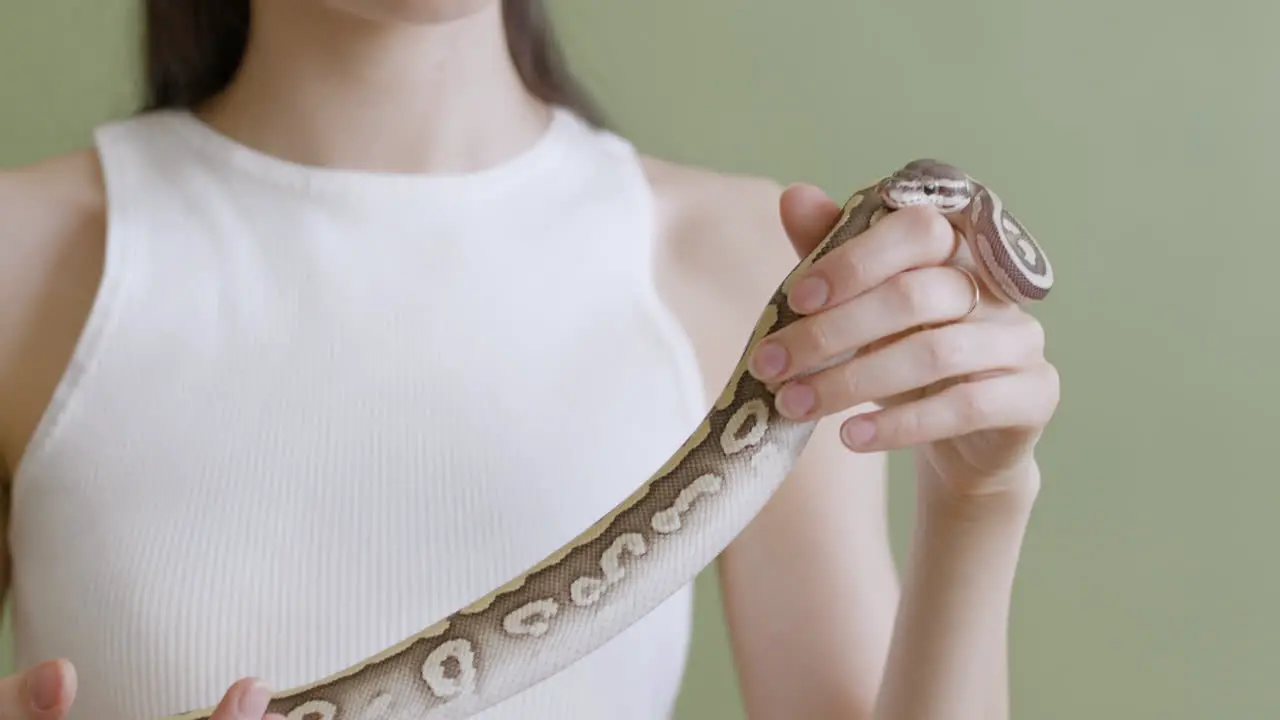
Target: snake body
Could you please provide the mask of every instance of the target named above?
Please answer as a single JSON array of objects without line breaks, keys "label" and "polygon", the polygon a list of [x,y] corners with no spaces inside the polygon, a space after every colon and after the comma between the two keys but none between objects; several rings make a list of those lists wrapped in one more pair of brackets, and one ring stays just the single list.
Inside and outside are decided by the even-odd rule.
[{"label": "snake body", "polygon": [[[747,526],[784,480],[817,424],[789,420],[775,411],[773,391],[747,373],[747,358],[761,339],[799,319],[786,303],[789,287],[818,259],[860,234],[888,212],[909,205],[930,204],[941,210],[967,241],[990,288],[1012,302],[1043,300],[1053,283],[1053,272],[1038,244],[992,192],[953,166],[931,160],[918,160],[852,195],[843,207],[841,217],[826,238],[787,275],[764,308],[733,374],[703,421],[668,461],[631,495],[585,531],[533,567],[478,600],[378,654],[317,682],[276,694],[268,707],[292,720],[450,720],[475,714],[557,673],[624,631],[693,579]],[[167,720],[208,720],[213,708],[176,715]]]}]

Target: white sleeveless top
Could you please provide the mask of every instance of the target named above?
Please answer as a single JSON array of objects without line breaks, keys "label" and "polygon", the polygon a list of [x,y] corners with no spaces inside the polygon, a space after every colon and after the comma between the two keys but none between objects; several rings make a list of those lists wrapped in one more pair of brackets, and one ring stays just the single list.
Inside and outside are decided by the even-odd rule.
[{"label": "white sleeveless top", "polygon": [[[654,289],[654,201],[634,148],[561,109],[537,145],[492,169],[461,176],[378,174],[301,166],[253,151],[183,113],[154,113],[100,127],[95,134],[109,197],[107,252],[103,282],[71,364],[14,480],[11,534],[16,661],[24,665],[64,655],[76,664],[81,682],[73,719],[146,720],[215,703],[235,679],[254,674],[281,690],[325,677],[390,646],[495,588],[571,539],[631,493],[677,449],[704,415],[703,392],[692,347]],[[478,716],[486,720],[654,720],[670,716],[684,667],[691,623],[691,589],[687,587],[643,621],[570,669]]]}]

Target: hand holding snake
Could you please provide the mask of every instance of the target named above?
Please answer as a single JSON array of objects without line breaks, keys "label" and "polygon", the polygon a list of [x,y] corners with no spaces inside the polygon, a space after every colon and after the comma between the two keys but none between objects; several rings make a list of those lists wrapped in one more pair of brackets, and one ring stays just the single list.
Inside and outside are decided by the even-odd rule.
[{"label": "hand holding snake", "polygon": [[[1042,299],[1054,282],[1051,268],[1036,242],[988,189],[949,165],[922,159],[853,194],[841,209],[805,188],[784,195],[783,216],[796,249],[804,256],[765,306],[734,372],[705,418],[673,456],[622,503],[553,554],[491,593],[378,654],[315,682],[277,694],[266,709],[294,720],[443,720],[474,715],[560,671],[621,633],[693,579],[745,528],[784,480],[821,418],[874,400],[882,409],[846,421],[840,431],[847,445],[860,452],[918,445],[937,484],[965,495],[993,493],[1016,481],[1057,401],[1057,375],[1043,357],[1043,333],[1017,305]],[[209,720],[212,709],[178,715],[171,720]]]},{"label": "hand holding snake", "polygon": [[[958,492],[985,494],[1006,484],[1023,480],[1016,472],[1030,462],[1036,439],[1056,408],[1059,393],[1056,369],[1044,358],[1045,336],[1041,324],[1020,305],[1044,296],[1040,286],[1027,279],[1021,291],[1014,282],[997,280],[973,247],[996,239],[954,217],[955,227],[922,191],[923,204],[885,216],[870,229],[819,259],[791,287],[788,301],[804,317],[760,342],[748,365],[754,376],[778,388],[778,411],[797,420],[829,416],[871,402],[884,408],[845,420],[840,434],[848,448],[864,452],[916,447],[932,473]],[[801,185],[784,193],[782,208],[787,231],[802,257],[820,242],[841,215],[841,208],[815,187]],[[1027,276],[1047,287],[1052,277],[1038,248],[1010,218],[1011,248],[1028,267]]]}]

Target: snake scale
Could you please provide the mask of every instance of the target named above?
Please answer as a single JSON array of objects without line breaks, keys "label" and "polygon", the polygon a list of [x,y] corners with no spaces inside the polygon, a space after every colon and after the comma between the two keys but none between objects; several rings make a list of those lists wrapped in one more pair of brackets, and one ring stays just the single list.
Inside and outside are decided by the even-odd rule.
[{"label": "snake scale", "polygon": [[[747,358],[761,339],[799,319],[786,302],[789,288],[813,262],[865,231],[886,213],[908,205],[929,204],[939,209],[964,237],[990,290],[1013,303],[1043,300],[1051,288],[1054,273],[1037,243],[994,193],[954,166],[932,160],[916,160],[849,197],[832,232],[783,279],[763,310],[733,374],[705,418],[673,456],[634,493],[573,540],[502,587],[376,655],[317,682],[276,694],[268,708],[293,720],[450,720],[478,713],[566,668],[634,624],[700,573],[758,513],[786,477],[817,423],[788,421],[775,410],[773,391],[747,373]],[[166,720],[207,720],[213,708],[171,717]]]}]

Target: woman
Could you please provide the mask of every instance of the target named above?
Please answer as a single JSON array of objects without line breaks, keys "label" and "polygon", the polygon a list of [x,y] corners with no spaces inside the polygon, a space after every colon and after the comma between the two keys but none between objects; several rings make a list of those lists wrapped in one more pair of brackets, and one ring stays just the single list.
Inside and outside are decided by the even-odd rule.
[{"label": "woman", "polygon": [[[19,673],[0,684],[0,717],[145,719],[220,702],[217,719],[263,718],[267,689],[303,684],[352,664],[463,606],[557,548],[625,497],[679,446],[724,384],[771,290],[835,223],[840,207],[810,185],[788,188],[648,158],[592,122],[595,114],[559,63],[540,3],[487,0],[149,0],[149,112],[98,128],[93,147],[0,175],[0,288],[0,446],[11,481],[8,535]],[[789,299],[806,316],[751,359],[756,376],[778,382],[783,413],[824,419],[791,478],[720,560],[726,611],[746,705],[752,718],[1005,718],[1005,630],[1017,554],[1040,480],[1033,447],[1057,404],[1057,378],[1034,318],[984,292],[978,299],[955,235],[935,211],[899,212],[815,266]],[[669,715],[681,678],[691,616],[687,588],[623,635],[559,675],[484,713],[483,718],[657,718]],[[910,561],[900,592],[885,532],[883,450],[916,447],[920,505]],[[855,358],[801,381],[795,376],[859,347]]]}]

